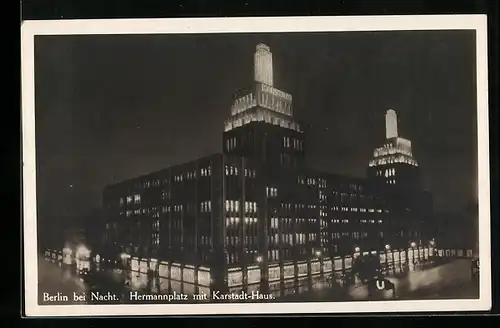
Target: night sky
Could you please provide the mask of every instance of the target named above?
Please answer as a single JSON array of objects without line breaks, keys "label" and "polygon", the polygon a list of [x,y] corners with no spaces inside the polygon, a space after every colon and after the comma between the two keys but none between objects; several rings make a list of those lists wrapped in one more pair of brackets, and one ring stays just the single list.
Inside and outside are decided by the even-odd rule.
[{"label": "night sky", "polygon": [[400,32],[255,34],[149,35],[38,36],[35,40],[36,137],[37,157],[37,194],[40,220],[75,214],[85,215],[100,207],[103,186],[222,151],[223,121],[229,116],[233,91],[251,84],[253,77],[253,54],[258,43],[263,42],[270,46],[273,54],[275,87],[292,94],[296,118],[306,127],[307,157],[310,166],[324,171],[363,177],[374,148],[384,142],[384,112],[390,108],[396,110],[399,118],[400,135],[412,141],[414,153],[422,168],[425,186],[434,194],[435,211],[458,211],[476,198],[477,169],[475,31]]}]

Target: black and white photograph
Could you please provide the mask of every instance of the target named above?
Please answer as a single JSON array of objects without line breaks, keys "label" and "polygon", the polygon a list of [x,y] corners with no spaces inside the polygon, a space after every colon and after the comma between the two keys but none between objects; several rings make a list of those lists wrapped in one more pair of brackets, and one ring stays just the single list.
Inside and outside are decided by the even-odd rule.
[{"label": "black and white photograph", "polygon": [[22,28],[23,222],[26,315],[40,316],[326,313],[490,310],[491,297],[486,15],[442,16],[426,16],[233,18],[49,21],[26,22]]}]

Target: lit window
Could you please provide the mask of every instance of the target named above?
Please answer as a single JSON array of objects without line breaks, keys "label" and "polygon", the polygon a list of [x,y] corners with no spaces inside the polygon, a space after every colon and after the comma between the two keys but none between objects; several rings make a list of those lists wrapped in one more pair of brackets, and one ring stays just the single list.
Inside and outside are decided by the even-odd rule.
[{"label": "lit window", "polygon": [[139,204],[141,199],[140,195],[139,194],[135,194],[134,197],[134,202],[135,204]]}]

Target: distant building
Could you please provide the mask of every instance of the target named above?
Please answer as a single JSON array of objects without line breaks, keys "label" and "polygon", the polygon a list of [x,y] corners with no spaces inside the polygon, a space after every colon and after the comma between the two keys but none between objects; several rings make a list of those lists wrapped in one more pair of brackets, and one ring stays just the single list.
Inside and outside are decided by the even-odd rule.
[{"label": "distant building", "polygon": [[[369,179],[355,178],[310,170],[305,165],[305,134],[293,117],[292,95],[273,87],[272,56],[269,47],[259,44],[254,57],[255,73],[253,85],[235,93],[230,117],[225,123],[223,138],[223,154],[217,154],[122,182],[105,188],[104,193],[104,209],[106,229],[104,248],[125,252],[133,257],[159,260],[181,268],[179,273],[190,269],[195,278],[207,270],[217,286],[244,285],[277,279],[319,274],[332,268],[332,258],[337,255],[351,254],[356,246],[363,251],[379,250],[388,245],[395,248],[407,247],[411,241],[421,244],[428,243],[422,229],[425,213],[420,213],[421,204],[410,197],[418,195],[416,161],[412,158],[410,141],[397,137],[396,113],[389,112],[387,127],[389,139],[385,145],[377,150],[368,170]],[[394,194],[393,190],[403,184],[409,186]],[[396,196],[404,195],[405,204],[401,206]],[[399,157],[391,158],[397,152]]]}]

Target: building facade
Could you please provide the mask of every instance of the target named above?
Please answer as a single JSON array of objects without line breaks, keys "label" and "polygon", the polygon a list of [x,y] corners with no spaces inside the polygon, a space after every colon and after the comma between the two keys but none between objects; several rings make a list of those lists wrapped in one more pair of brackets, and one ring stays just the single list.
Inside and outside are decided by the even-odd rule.
[{"label": "building facade", "polygon": [[[411,144],[408,140],[397,137],[397,120],[395,112],[388,112],[387,126],[388,136],[386,144],[374,151],[374,158],[368,169],[368,178],[356,178],[310,170],[305,165],[305,135],[293,116],[292,95],[273,87],[272,56],[269,47],[259,44],[254,57],[255,74],[253,84],[235,93],[230,116],[224,124],[222,154],[217,154],[119,183],[105,188],[103,201],[106,219],[105,249],[137,259],[147,259],[147,266],[157,270],[156,263],[163,263],[168,278],[215,284],[218,290],[239,285],[269,286],[270,281],[292,279],[332,271],[334,256],[352,254],[355,248],[371,251],[392,247],[407,247],[409,243],[426,243],[422,228],[426,213],[415,199],[421,199],[416,165],[411,153]],[[391,160],[393,153],[401,154],[402,160]],[[405,187],[396,191],[400,185]]]}]

